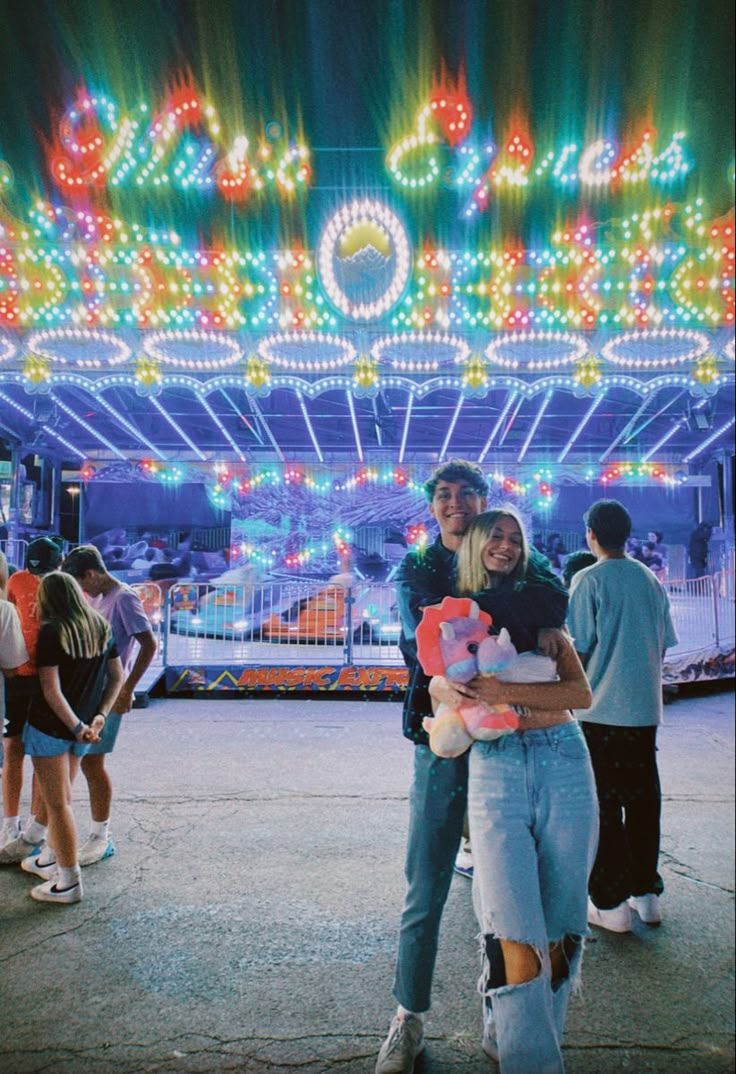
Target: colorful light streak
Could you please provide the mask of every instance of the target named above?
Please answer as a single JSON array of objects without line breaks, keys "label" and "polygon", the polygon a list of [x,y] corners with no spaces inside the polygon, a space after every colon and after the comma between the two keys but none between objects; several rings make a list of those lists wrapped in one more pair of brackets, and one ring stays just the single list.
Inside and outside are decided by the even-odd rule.
[{"label": "colorful light streak", "polygon": [[504,405],[482,450],[478,457],[478,464],[482,463],[492,444],[497,434],[505,421],[509,411],[516,400],[518,395],[517,391],[512,390],[509,394]]},{"label": "colorful light streak", "polygon": [[732,417],[712,433],[695,449],[687,454],[682,460],[684,464],[688,464],[713,443],[728,432],[735,425],[736,419]]}]

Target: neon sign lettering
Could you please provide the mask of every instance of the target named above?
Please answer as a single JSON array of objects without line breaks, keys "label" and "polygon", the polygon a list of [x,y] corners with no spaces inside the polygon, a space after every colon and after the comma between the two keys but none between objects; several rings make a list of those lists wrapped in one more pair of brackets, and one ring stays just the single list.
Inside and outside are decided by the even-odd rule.
[{"label": "neon sign lettering", "polygon": [[277,124],[268,125],[272,140],[264,136],[255,152],[246,133],[239,134],[226,144],[215,108],[194,88],[185,84],[168,95],[158,112],[151,115],[148,106],[142,103],[132,114],[122,116],[111,97],[80,90],[73,105],[65,113],[59,126],[59,143],[50,156],[50,172],[61,190],[73,195],[101,188],[155,191],[174,190],[205,193],[217,192],[228,201],[245,201],[254,193],[270,191],[287,198],[310,181],[309,151],[304,144],[285,141]]},{"label": "neon sign lettering", "polygon": [[435,89],[429,101],[418,110],[413,129],[396,143],[387,153],[387,167],[396,182],[408,192],[439,185],[440,176],[460,192],[472,191],[461,212],[467,219],[484,210],[496,198],[549,181],[562,190],[613,193],[621,187],[647,183],[662,186],[683,178],[692,170],[693,164],[686,151],[684,132],[675,132],[656,153],[656,131],[646,129],[632,145],[622,146],[612,140],[600,138],[584,146],[572,142],[535,157],[534,143],[520,120],[515,118],[500,150],[491,142],[479,144],[472,131],[472,108],[463,90],[451,89],[446,92]]}]

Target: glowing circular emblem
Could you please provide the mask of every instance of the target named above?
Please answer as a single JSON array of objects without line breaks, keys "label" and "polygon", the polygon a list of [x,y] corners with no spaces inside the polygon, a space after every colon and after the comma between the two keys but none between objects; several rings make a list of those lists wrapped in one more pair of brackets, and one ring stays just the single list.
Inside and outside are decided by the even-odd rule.
[{"label": "glowing circular emblem", "polygon": [[572,333],[562,332],[532,332],[505,333],[494,340],[486,349],[486,355],[490,362],[508,369],[539,372],[569,366],[585,357],[588,350],[588,344],[583,338]]},{"label": "glowing circular emblem", "polygon": [[33,332],[27,337],[27,351],[51,363],[89,369],[101,369],[125,363],[131,358],[131,347],[113,332],[96,329],[79,329],[59,328]]},{"label": "glowing circular emblem", "polygon": [[710,345],[710,338],[703,332],[686,329],[656,329],[625,332],[607,341],[601,349],[602,356],[613,365],[642,370],[673,367],[694,361],[702,357],[707,351]]},{"label": "glowing circular emblem", "polygon": [[222,333],[187,330],[163,330],[150,333],[144,338],[143,349],[148,357],[162,364],[195,371],[224,369],[236,364],[242,357],[242,351],[235,339]]},{"label": "glowing circular emblem", "polygon": [[338,210],[330,219],[320,239],[317,260],[320,277],[326,293],[335,307],[346,316],[355,321],[370,321],[382,316],[398,302],[410,275],[410,246],[405,230],[396,215],[380,202],[366,199],[352,202]]}]

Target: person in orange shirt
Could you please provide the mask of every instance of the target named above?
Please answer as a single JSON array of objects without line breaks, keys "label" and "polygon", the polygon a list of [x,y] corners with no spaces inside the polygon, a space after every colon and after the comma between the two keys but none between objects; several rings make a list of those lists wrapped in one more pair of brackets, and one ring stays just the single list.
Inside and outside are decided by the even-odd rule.
[{"label": "person in orange shirt", "polygon": [[62,559],[62,551],[58,544],[49,538],[40,536],[28,545],[24,570],[16,571],[8,581],[7,598],[17,609],[29,658],[6,683],[6,707],[3,736],[4,753],[3,764],[3,824],[0,833],[0,865],[17,864],[43,844],[46,837],[46,827],[35,818],[42,807],[42,802],[34,780],[29,823],[20,831],[20,803],[23,780],[24,745],[22,736],[29,709],[40,687],[35,659],[40,622],[37,607],[37,594],[41,578],[52,571],[58,570]]}]

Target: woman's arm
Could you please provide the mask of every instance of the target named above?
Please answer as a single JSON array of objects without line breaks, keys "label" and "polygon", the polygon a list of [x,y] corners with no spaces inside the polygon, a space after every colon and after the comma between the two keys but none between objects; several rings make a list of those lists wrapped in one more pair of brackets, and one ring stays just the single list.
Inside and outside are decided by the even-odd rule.
[{"label": "woman's arm", "polygon": [[588,709],[592,702],[592,692],[581,663],[568,638],[557,660],[558,681],[538,683],[513,683],[500,680],[494,676],[478,676],[468,684],[475,692],[479,699],[489,705],[499,704],[520,705],[535,710],[555,711],[569,709]]}]

